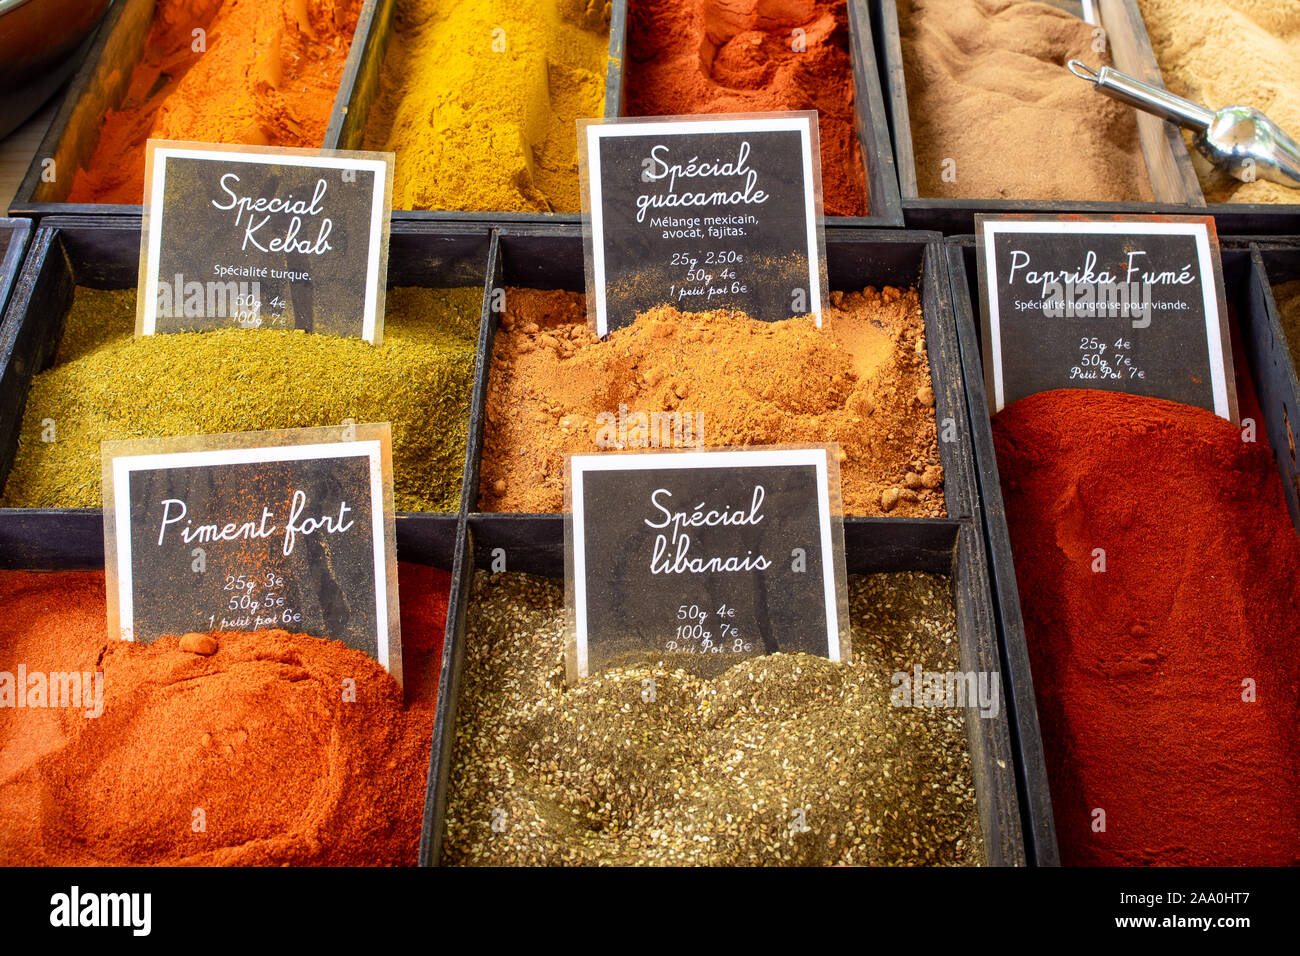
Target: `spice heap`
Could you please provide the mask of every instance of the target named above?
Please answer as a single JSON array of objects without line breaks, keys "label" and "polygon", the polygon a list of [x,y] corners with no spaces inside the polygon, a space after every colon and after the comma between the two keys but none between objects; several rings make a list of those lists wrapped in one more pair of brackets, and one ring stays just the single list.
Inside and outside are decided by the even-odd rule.
[{"label": "spice heap", "polygon": [[17,455],[0,500],[8,507],[99,507],[101,503],[101,441],[290,428],[358,422],[391,422],[395,494],[397,510],[454,511],[459,506],[482,294],[481,289],[393,289],[388,291],[384,343],[377,347],[360,340],[292,331],[239,329],[134,337],[135,292],[78,288],[52,367],[34,377],[27,401]]},{"label": "spice heap", "polygon": [[[27,688],[9,686],[10,699],[0,706],[0,865],[415,865],[450,576],[433,568],[401,565],[403,647],[409,704],[404,708],[401,690],[373,659],[338,642],[274,631],[163,638],[149,646],[106,640],[103,574],[82,572],[47,574],[0,571],[0,672],[27,674]],[[59,705],[51,695],[36,704],[37,675],[102,672],[102,709]],[[347,679],[355,681],[355,702],[342,700]],[[26,694],[23,708],[15,707],[14,693]]]},{"label": "spice heap", "polygon": [[381,88],[368,116],[363,148],[396,152],[393,208],[543,212],[577,212],[580,208],[575,120],[603,116],[610,12],[609,0],[459,0],[409,0],[398,5],[380,77]]},{"label": "spice heap", "polygon": [[[1295,0],[1137,0],[1167,89],[1214,109],[1232,105],[1251,106],[1263,112],[1294,137],[1300,138],[1300,11]],[[1207,202],[1300,203],[1300,192],[1263,179],[1247,184],[1218,171],[1193,148],[1192,154]],[[1191,133],[1185,133],[1190,148]]]},{"label": "spice heap", "polygon": [[1003,409],[993,423],[1063,863],[1108,865],[1272,865],[1300,863],[1300,748],[1294,730],[1300,717],[1300,544],[1284,504],[1277,470],[1266,445],[1245,443],[1237,427],[1209,412],[1167,401],[1101,391],[1057,390],[1030,396]]},{"label": "spice heap", "polygon": [[1153,200],[1153,195],[1143,161],[1133,109],[1092,91],[1064,68],[1071,57],[1099,67],[1107,58],[1093,51],[1093,26],[1047,4],[1022,0],[898,0],[898,10],[918,188],[922,197],[1110,201]]},{"label": "spice heap", "polygon": [[78,171],[67,202],[142,203],[146,140],[159,139],[295,147],[321,147],[363,0],[158,0],[142,59],[135,66],[121,108],[106,113],[95,152],[86,168]]},{"label": "spice heap", "polygon": [[[977,864],[983,857],[962,711],[891,706],[891,675],[897,671],[959,669],[954,610],[947,579],[918,572],[850,578],[853,662],[845,665],[801,654],[752,658],[709,680],[661,665],[612,670],[566,688],[563,657],[564,601],[560,582],[524,575],[479,573],[475,579],[448,797],[443,863],[501,865],[544,864]],[[644,700],[647,679],[654,679],[654,700]]]},{"label": "spice heap", "polygon": [[1274,287],[1273,293],[1279,309],[1282,323],[1293,359],[1300,369],[1300,279]]},{"label": "spice heap", "polygon": [[[852,293],[833,292],[820,330],[809,316],[764,323],[735,312],[681,313],[669,306],[654,308],[601,343],[587,325],[583,296],[572,292],[510,289],[494,344],[488,394],[479,506],[483,511],[556,512],[563,509],[564,455],[618,447],[677,446],[689,435],[695,448],[837,441],[845,512],[857,515],[943,516],[943,471],[939,461],[931,377],[920,304],[916,292],[888,287]],[[648,427],[637,429],[638,414]]]},{"label": "spice heap", "polygon": [[845,0],[783,0],[777,3],[736,0],[630,0],[624,114],[639,116],[818,110],[825,213],[834,216],[867,216],[867,186],[861,147],[855,128],[854,90]]}]

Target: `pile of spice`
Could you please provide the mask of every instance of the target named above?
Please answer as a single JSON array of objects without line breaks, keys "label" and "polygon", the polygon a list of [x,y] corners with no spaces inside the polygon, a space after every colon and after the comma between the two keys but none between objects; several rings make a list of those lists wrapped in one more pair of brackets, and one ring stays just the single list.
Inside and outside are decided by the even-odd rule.
[{"label": "pile of spice", "polygon": [[78,171],[67,202],[142,203],[146,140],[157,139],[312,148],[321,147],[363,0],[158,0],[142,59],[135,66],[122,104],[105,116],[96,148],[86,168]]},{"label": "pile of spice", "polygon": [[380,91],[368,114],[363,148],[396,152],[393,208],[525,212],[577,212],[580,208],[575,121],[603,116],[610,15],[609,0],[461,0],[408,0],[398,4],[380,76]]},{"label": "pile of spice", "polygon": [[1300,540],[1291,524],[1274,461],[1266,444],[1244,442],[1240,430],[1214,413],[1163,400],[1101,391],[1055,390],[1014,402],[995,417],[993,425],[1063,863],[1106,865],[1275,865],[1300,864],[1300,632]]},{"label": "pile of spice", "polygon": [[854,87],[846,0],[784,0],[776,3],[728,0],[629,0],[629,11],[624,114],[638,116],[818,110],[825,214],[835,216],[866,216],[868,190],[862,152],[855,125]]},{"label": "pile of spice", "polygon": [[[374,660],[335,641],[277,631],[163,638],[149,646],[108,640],[105,633],[104,576],[96,572],[35,573],[0,571],[0,674],[26,676],[26,688],[0,680],[0,865],[415,865],[419,838],[450,577],[444,570],[400,565],[401,617],[407,696]],[[54,700],[52,674],[102,674],[102,700],[74,701],[71,689]],[[345,681],[355,681],[355,700],[344,700]]]},{"label": "pile of spice", "polygon": [[108,291],[78,287],[52,367],[34,377],[27,401],[17,454],[0,500],[7,507],[101,507],[101,445],[102,441],[332,425],[353,422],[391,422],[395,496],[398,510],[451,512],[459,507],[482,297],[481,289],[400,288],[388,291],[383,345],[376,347],[361,340],[295,331],[234,329],[134,337],[135,290]]},{"label": "pile of spice", "polygon": [[445,821],[443,863],[501,865],[558,864],[667,865],[979,864],[982,846],[962,710],[891,706],[891,675],[899,671],[960,669],[955,617],[948,579],[918,572],[850,578],[853,662],[845,665],[803,654],[750,658],[711,680],[660,665],[611,670],[568,688],[565,683],[563,590],[560,582],[521,574],[478,573],[474,585]]},{"label": "pile of spice", "polygon": [[[1295,0],[1137,0],[1167,89],[1214,109],[1232,105],[1251,106],[1263,112],[1294,137],[1300,138],[1300,9]],[[1300,203],[1300,192],[1262,179],[1247,184],[1214,169],[1194,148],[1192,154],[1207,202]],[[1185,134],[1190,149],[1192,134]]]},{"label": "pile of spice", "polygon": [[483,511],[557,512],[563,509],[564,455],[624,447],[723,447],[838,442],[844,510],[853,515],[943,516],[945,509],[934,412],[935,401],[920,304],[915,290],[888,287],[849,293],[833,292],[819,330],[810,316],[765,323],[736,312],[681,313],[669,305],[651,309],[601,343],[587,325],[583,295],[574,292],[508,289],[492,355],[478,507]]},{"label": "pile of spice", "polygon": [[1110,201],[1153,201],[1153,196],[1141,151],[1134,109],[1092,91],[1064,67],[1069,59],[1079,59],[1095,67],[1109,63],[1108,57],[1093,51],[1093,26],[1045,3],[1022,0],[897,0],[918,190],[922,197]]},{"label": "pile of spice", "polygon": [[1300,280],[1274,286],[1273,293],[1278,306],[1282,323],[1293,359],[1300,369]]}]

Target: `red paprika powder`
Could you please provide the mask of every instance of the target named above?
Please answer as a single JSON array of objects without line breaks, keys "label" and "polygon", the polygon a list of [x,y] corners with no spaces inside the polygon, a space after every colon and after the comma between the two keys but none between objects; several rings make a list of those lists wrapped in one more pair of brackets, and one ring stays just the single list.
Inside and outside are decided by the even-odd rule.
[{"label": "red paprika powder", "polygon": [[1300,543],[1285,506],[1279,475],[1266,443],[1246,443],[1239,428],[1209,412],[1172,402],[1103,391],[1057,390],[1030,396],[1003,409],[993,424],[1062,859],[1065,864],[1132,865],[1300,864]]},{"label": "red paprika powder", "polygon": [[[447,572],[405,563],[400,566],[401,618],[408,704],[397,684],[373,659],[338,642],[277,631],[214,634],[217,647],[186,652],[174,636],[144,646],[106,639],[103,573],[35,573],[0,571],[0,791],[0,864],[107,865],[412,865],[416,863],[449,585]],[[102,674],[102,708],[53,693],[57,674]],[[24,675],[24,707],[4,695],[4,677]]]},{"label": "red paprika powder", "polygon": [[854,86],[845,0],[630,0],[624,115],[639,116],[818,110],[825,213],[834,216],[866,216],[868,188],[855,123]]}]

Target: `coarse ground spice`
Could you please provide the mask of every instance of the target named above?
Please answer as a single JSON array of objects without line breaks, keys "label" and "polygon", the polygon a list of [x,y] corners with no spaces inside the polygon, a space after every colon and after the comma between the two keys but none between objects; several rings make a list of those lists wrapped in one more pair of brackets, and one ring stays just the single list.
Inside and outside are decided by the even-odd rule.
[{"label": "coarse ground spice", "polygon": [[[916,572],[850,578],[853,662],[845,665],[801,653],[752,658],[709,680],[661,665],[611,670],[566,688],[563,656],[564,600],[560,582],[522,574],[477,574],[474,583],[448,796],[442,861],[449,864],[641,864],[788,865],[847,864],[979,864],[982,846],[962,710],[891,706],[891,675],[899,671],[960,669],[955,614],[947,578]],[[803,811],[808,832],[791,832],[797,809]],[[654,681],[654,701],[643,699],[647,678]]]},{"label": "coarse ground spice", "polygon": [[1094,28],[1076,17],[1042,3],[1019,0],[897,0],[918,188],[921,197],[1108,201],[1153,200],[1132,108],[1097,93],[1065,69],[1068,59],[1080,59],[1094,68],[1110,61],[1106,55],[1093,52]]},{"label": "coarse ground spice", "polygon": [[[1252,106],[1266,114],[1293,137],[1300,138],[1300,4],[1293,0],[1137,0],[1167,89],[1213,109],[1234,105]],[[1192,133],[1184,133],[1208,202],[1300,203],[1300,192],[1262,179],[1247,184],[1217,170],[1192,147]]]},{"label": "coarse ground spice", "polygon": [[[146,645],[106,640],[103,573],[36,573],[0,571],[0,672],[16,673],[103,672],[103,712],[89,720],[81,707],[0,707],[0,865],[415,865],[417,855],[450,577],[445,571],[403,563],[400,567],[401,622],[408,697],[374,660],[337,642],[278,631],[213,634],[218,649],[209,656],[183,651],[174,636]],[[355,702],[343,701],[344,680],[355,680]]]},{"label": "coarse ground spice", "polygon": [[[158,0],[144,55],[134,69],[121,108],[106,113],[94,154],[85,169],[78,170],[67,202],[142,203],[146,140],[157,139],[312,148],[321,146],[363,0]],[[201,43],[193,31],[203,30]]]},{"label": "coarse ground spice", "polygon": [[603,116],[611,4],[606,0],[460,0],[404,0],[397,5],[392,33],[380,76],[380,91],[367,117],[363,148],[396,152],[393,208],[525,212],[576,212],[580,209],[575,120]]},{"label": "coarse ground spice", "polygon": [[855,128],[854,84],[845,0],[629,0],[629,14],[624,115],[672,115],[818,110],[825,214],[835,216],[867,216],[868,189],[861,146]]},{"label": "coarse ground spice", "polygon": [[[383,344],[377,347],[360,340],[294,331],[237,329],[134,337],[135,290],[107,291],[78,287],[52,367],[34,377],[27,401],[17,454],[0,500],[7,507],[101,507],[102,441],[343,424],[344,420],[391,423],[396,508],[414,511],[455,511],[459,504],[482,299],[481,289],[392,288],[388,293]],[[53,422],[55,441],[45,441],[48,420]]]},{"label": "coarse ground spice", "polygon": [[1293,359],[1300,369],[1300,280],[1278,285],[1273,288],[1273,293],[1278,306],[1282,323]]},{"label": "coarse ground spice", "polygon": [[[1266,443],[1244,443],[1239,428],[1205,410],[1157,399],[1100,391],[1056,390],[1014,402],[994,418],[993,426],[1063,863],[1108,865],[1272,865],[1300,863],[1300,744],[1294,732],[1300,715],[1300,544],[1283,500],[1279,475]],[[1097,571],[1098,549],[1104,550],[1105,572]],[[1105,811],[1104,831],[1097,829],[1097,810]]]},{"label": "coarse ground spice", "polygon": [[587,325],[583,295],[573,292],[509,289],[494,344],[487,399],[479,509],[503,512],[558,512],[563,508],[564,455],[613,448],[618,418],[671,412],[681,415],[681,435],[627,431],[627,447],[658,438],[664,448],[686,438],[688,418],[694,427],[695,448],[837,442],[844,456],[840,463],[844,509],[854,515],[943,516],[943,471],[939,461],[932,382],[920,304],[915,290],[890,288],[849,293],[833,292],[820,330],[809,316],[764,323],[735,312],[680,313],[670,306],[654,308],[600,343]]}]

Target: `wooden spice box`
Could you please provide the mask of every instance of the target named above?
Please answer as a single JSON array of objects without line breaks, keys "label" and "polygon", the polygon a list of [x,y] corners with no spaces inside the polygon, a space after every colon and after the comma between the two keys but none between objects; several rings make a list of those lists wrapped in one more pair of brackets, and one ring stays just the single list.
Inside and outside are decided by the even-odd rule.
[{"label": "wooden spice box", "polygon": [[[12,466],[31,379],[52,363],[76,285],[110,289],[136,288],[140,237],[140,217],[98,216],[94,217],[49,217],[37,228],[9,306],[0,325],[0,487]],[[103,527],[101,510],[70,508],[44,509],[0,508],[0,567],[36,569],[103,568]],[[487,230],[469,226],[445,226],[432,235],[425,226],[395,224],[390,238],[389,285],[437,287],[480,286],[484,281],[490,238]],[[447,569],[456,539],[457,514],[399,513],[396,524],[399,559],[435,564],[434,558],[445,557]]]},{"label": "wooden spice box", "polygon": [[[350,61],[343,80],[343,89],[348,92],[336,102],[326,136],[326,145],[337,149],[361,149],[369,110],[379,92],[384,59],[393,27],[394,8],[401,0],[378,0],[375,15],[368,27],[361,57],[355,62]],[[524,221],[578,222],[580,213],[530,213],[506,211],[469,212],[433,210],[403,210],[393,209],[394,220],[433,221],[477,221],[485,223]],[[606,76],[606,117],[617,116],[617,104],[621,103],[622,67],[627,29],[627,0],[612,0]]]},{"label": "wooden spice box", "polygon": [[[829,221],[858,226],[901,226],[903,221],[897,179],[868,13],[864,0],[849,0],[848,9],[851,57],[854,78],[857,132],[862,147],[869,189],[869,209],[866,217],[837,217]],[[395,0],[382,0],[367,39],[363,59],[345,74],[344,85],[352,91],[345,104],[336,103],[326,143],[344,149],[357,149],[361,146],[368,109],[377,94],[384,53],[392,27],[392,10]],[[624,59],[626,51],[629,0],[612,0],[607,78],[605,118],[624,116]],[[467,220],[501,223],[579,223],[580,213],[465,212],[429,210],[394,210],[395,219],[444,221]]]},{"label": "wooden spice box", "polygon": [[[119,0],[108,12],[97,39],[68,88],[59,109],[11,205],[15,215],[39,217],[49,215],[106,215],[141,214],[141,204],[67,203],[75,172],[84,166],[94,153],[105,113],[121,104],[133,69],[142,56],[152,21],[156,0]],[[364,0],[322,147],[341,149],[360,149],[368,110],[378,92],[380,73],[398,0]],[[626,23],[626,0],[613,0],[606,89],[618,94]],[[520,218],[578,220],[578,213],[552,216],[498,212],[475,213],[407,211],[394,218],[449,220],[507,221]],[[42,180],[44,158],[54,158],[57,180],[47,183]]]},{"label": "wooden spice box", "polygon": [[[66,202],[75,173],[93,156],[104,114],[122,101],[133,68],[140,59],[152,20],[154,0],[121,0],[111,8],[98,37],[68,89],[65,98],[12,203],[14,216],[139,214],[142,206]],[[902,226],[903,217],[869,17],[864,0],[850,0],[848,8],[856,106],[856,121],[869,183],[869,211],[866,217],[837,218],[830,221],[863,226]],[[379,91],[380,76],[398,0],[365,0],[323,144],[326,148],[361,149],[369,109]],[[606,80],[606,118],[619,116],[623,101],[623,65],[628,18],[627,0],[612,0]],[[394,219],[437,222],[474,221],[489,224],[513,222],[580,222],[580,213],[469,212],[429,210],[394,210]],[[56,181],[43,182],[44,159],[55,159]]]},{"label": "wooden spice box", "polygon": [[[76,171],[84,167],[94,154],[105,115],[123,102],[134,68],[143,55],[154,14],[155,0],[118,0],[109,8],[95,41],[69,85],[56,114],[10,206],[14,215],[39,217],[52,214],[139,215],[142,204],[68,203]],[[364,0],[355,37],[357,41],[367,35],[379,0]],[[344,79],[355,72],[354,64],[361,56],[363,43],[353,42],[344,70]],[[54,159],[55,180],[44,182],[45,159]],[[336,96],[336,110],[345,98],[342,86]]]},{"label": "wooden spice box", "polygon": [[[906,70],[899,33],[898,0],[872,0],[887,96],[905,221],[909,228],[935,229],[948,234],[973,232],[975,213],[1113,214],[1111,215],[1213,213],[1220,234],[1268,234],[1300,231],[1300,205],[1214,204],[1208,208],[1182,135],[1176,127],[1140,111],[1136,111],[1144,158],[1156,199],[1156,203],[936,198],[919,196],[906,81]],[[1114,65],[1123,72],[1163,87],[1161,75],[1135,0],[1098,0],[1097,5]],[[1080,96],[1102,96],[1079,80]]]},{"label": "wooden spice box", "polygon": [[[947,257],[953,290],[954,312],[965,378],[989,559],[1005,662],[1004,678],[1011,694],[1027,826],[1027,850],[1038,865],[1059,865],[1059,854],[1015,568],[994,447],[982,368],[979,311],[980,296],[974,237],[964,235],[947,241]],[[1300,246],[1260,245],[1247,239],[1221,239],[1226,299],[1235,310],[1249,372],[1264,416],[1259,428],[1274,451],[1293,522],[1300,534],[1300,473],[1297,469],[1294,432],[1300,419],[1300,386],[1269,288],[1270,268],[1275,282],[1289,276],[1300,277]]]},{"label": "wooden spice box", "polygon": [[[581,234],[578,227],[524,225],[490,232],[471,226],[395,223],[390,253],[390,280],[393,285],[484,285],[483,318],[461,509],[459,515],[398,515],[398,558],[451,569],[453,576],[420,860],[436,862],[464,648],[467,601],[473,568],[489,560],[492,548],[506,548],[510,569],[555,575],[563,568],[563,518],[559,515],[487,515],[475,513],[489,350],[497,316],[490,308],[490,291],[504,284],[582,288]],[[950,575],[956,604],[962,669],[1002,673],[974,471],[974,464],[942,243],[937,235],[831,229],[827,238],[832,288],[847,289],[872,284],[918,284],[922,290],[938,415],[953,418],[959,441],[942,446],[948,519],[850,518],[844,523],[848,572],[921,570]],[[14,297],[0,327],[0,482],[11,464],[24,403],[32,375],[50,362],[75,284],[122,289],[135,285],[140,225],[137,217],[96,216],[46,218],[36,233]],[[1004,705],[993,720],[967,716],[966,725],[987,862],[1020,866],[1026,859],[1009,717]],[[102,518],[97,509],[0,509],[0,567],[53,570],[103,567]],[[1000,700],[1010,700],[1004,681]]]},{"label": "wooden spice box", "polygon": [[[940,238],[933,234],[831,229],[826,237],[831,289],[851,290],[870,285],[917,285],[921,289],[938,419],[953,418],[959,441],[941,444],[949,519],[845,518],[846,569],[852,574],[913,569],[948,575],[952,579],[963,670],[999,672],[1003,670],[993,617],[966,412]],[[466,612],[473,569],[488,568],[495,550],[503,549],[508,569],[555,577],[563,576],[563,517],[558,514],[488,514],[475,511],[482,450],[486,392],[498,315],[485,307],[466,481],[465,573],[456,580],[456,620],[450,620],[444,655],[420,862],[433,865],[439,860],[461,675],[465,658]],[[966,724],[987,861],[990,865],[1023,865],[1026,855],[1006,708],[995,719],[981,719],[968,710]],[[581,232],[577,227],[519,225],[494,231],[489,286],[584,289]]]}]

